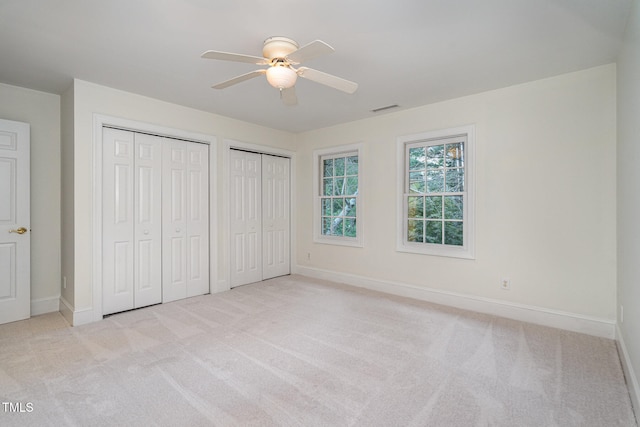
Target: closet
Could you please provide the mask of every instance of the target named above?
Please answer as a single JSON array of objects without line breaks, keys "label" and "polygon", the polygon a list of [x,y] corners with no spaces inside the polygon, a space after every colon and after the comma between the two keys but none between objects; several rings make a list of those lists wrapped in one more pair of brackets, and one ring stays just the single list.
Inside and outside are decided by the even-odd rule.
[{"label": "closet", "polygon": [[230,155],[230,287],[261,281],[290,273],[290,159],[283,157],[231,149]]},{"label": "closet", "polygon": [[103,315],[207,293],[209,289],[209,145],[104,127],[103,133],[102,159],[103,163],[102,196],[102,285]]}]

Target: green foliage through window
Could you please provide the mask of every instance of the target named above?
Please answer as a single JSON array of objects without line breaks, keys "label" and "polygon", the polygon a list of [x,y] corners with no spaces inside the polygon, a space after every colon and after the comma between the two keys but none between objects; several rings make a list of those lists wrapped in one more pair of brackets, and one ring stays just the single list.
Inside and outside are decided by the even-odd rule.
[{"label": "green foliage through window", "polygon": [[358,183],[358,156],[351,154],[340,156],[325,156],[321,157],[321,202],[321,234],[327,236],[357,237],[356,227],[357,215]]},{"label": "green foliage through window", "polygon": [[407,195],[407,241],[413,243],[426,243],[456,246],[464,245],[465,158],[465,142],[454,138],[448,138],[445,143],[444,140],[411,144],[408,148]]}]

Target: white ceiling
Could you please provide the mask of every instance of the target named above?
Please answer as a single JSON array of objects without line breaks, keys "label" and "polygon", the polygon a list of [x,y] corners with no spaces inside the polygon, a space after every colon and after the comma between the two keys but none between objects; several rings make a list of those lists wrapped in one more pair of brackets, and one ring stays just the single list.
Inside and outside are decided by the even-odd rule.
[{"label": "white ceiling", "polygon": [[[397,104],[403,109],[613,62],[615,62],[632,0],[292,0],[221,1],[217,0],[0,0],[0,82],[60,94],[75,78],[278,129],[300,132],[373,116],[372,109]],[[359,90],[352,96],[301,78],[296,85],[299,106],[282,106],[278,92],[260,77],[223,90],[210,89],[211,85],[259,67],[254,65],[201,59],[199,54],[210,49],[261,56],[262,42],[270,36],[289,36],[302,45],[319,38],[335,48],[336,52],[303,64],[359,83]]]}]

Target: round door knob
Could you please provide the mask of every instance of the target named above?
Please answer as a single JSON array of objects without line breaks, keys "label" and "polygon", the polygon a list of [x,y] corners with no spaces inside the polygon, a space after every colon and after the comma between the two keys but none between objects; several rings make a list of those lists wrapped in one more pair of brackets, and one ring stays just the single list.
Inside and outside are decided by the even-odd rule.
[{"label": "round door knob", "polygon": [[143,234],[144,233],[146,235],[150,234],[149,233],[149,230],[144,230]]},{"label": "round door knob", "polygon": [[180,228],[176,228],[176,232],[179,233],[181,232],[181,229]]}]

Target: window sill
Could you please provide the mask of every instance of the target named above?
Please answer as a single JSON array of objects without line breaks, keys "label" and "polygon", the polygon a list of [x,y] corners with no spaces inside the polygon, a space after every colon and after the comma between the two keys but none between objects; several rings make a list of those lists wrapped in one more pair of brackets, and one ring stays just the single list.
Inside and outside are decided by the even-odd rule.
[{"label": "window sill", "polygon": [[397,252],[409,253],[445,257],[475,260],[475,255],[470,248],[438,245],[420,243],[414,244],[408,244],[400,244],[396,249]]},{"label": "window sill", "polygon": [[358,247],[360,248],[364,247],[363,243],[362,243],[361,239],[353,238],[335,237],[325,236],[320,237],[318,236],[313,239],[314,243],[334,245],[341,246]]}]

